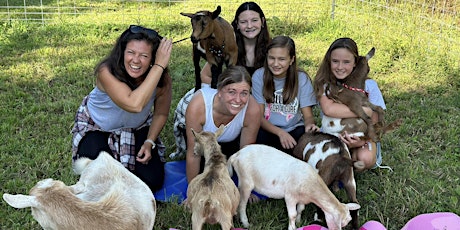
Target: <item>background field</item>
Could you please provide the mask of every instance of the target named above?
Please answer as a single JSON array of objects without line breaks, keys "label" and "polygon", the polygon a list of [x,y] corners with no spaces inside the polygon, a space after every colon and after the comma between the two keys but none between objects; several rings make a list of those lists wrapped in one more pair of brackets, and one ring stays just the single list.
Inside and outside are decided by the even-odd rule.
[{"label": "background field", "polygon": [[[387,119],[404,118],[404,124],[396,131],[383,137],[384,164],[392,167],[394,171],[375,170],[357,175],[358,198],[362,207],[360,214],[362,223],[368,220],[378,220],[389,229],[399,229],[411,218],[422,213],[448,211],[460,214],[460,145],[459,141],[460,131],[460,39],[460,2],[456,0],[432,1],[368,0],[306,1],[302,0],[282,1],[257,1],[265,11],[272,36],[288,35],[295,39],[300,64],[313,78],[320,62],[330,43],[338,37],[352,37],[358,44],[363,55],[373,46],[377,53],[371,61],[371,77],[377,80],[387,103]],[[203,9],[214,9],[219,4],[223,7],[222,17],[231,20],[236,9],[242,1],[231,0],[215,1],[146,1],[84,0],[62,1],[40,0],[31,1],[9,0],[0,2],[0,129],[0,193],[26,193],[40,179],[51,177],[71,184],[77,180],[70,167],[70,133],[75,112],[84,96],[94,87],[93,67],[108,53],[118,35],[131,24],[139,24],[156,29],[162,35],[178,39],[190,36],[191,27],[187,18],[180,16],[179,12],[193,12]],[[162,134],[170,152],[174,151],[173,124],[173,112],[178,101],[194,84],[190,41],[185,41],[174,45],[170,66],[173,79],[173,99],[169,120]],[[270,200],[248,206],[248,214],[253,229],[285,229],[288,224],[284,201]],[[190,214],[181,206],[169,203],[159,205],[155,229],[167,229],[171,227],[190,229]],[[14,210],[2,200],[0,204],[0,229],[39,229],[39,225],[31,217],[30,210]],[[302,225],[308,224],[312,218],[314,208],[310,207],[304,212]],[[239,221],[235,221],[235,226],[240,227]],[[219,229],[208,225],[207,229]],[[343,191],[337,195],[344,198]]]}]

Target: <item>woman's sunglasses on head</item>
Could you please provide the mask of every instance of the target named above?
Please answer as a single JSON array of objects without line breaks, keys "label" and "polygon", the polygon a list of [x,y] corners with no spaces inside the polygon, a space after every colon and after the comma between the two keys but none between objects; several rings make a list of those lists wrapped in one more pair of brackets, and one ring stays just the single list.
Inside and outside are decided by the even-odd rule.
[{"label": "woman's sunglasses on head", "polygon": [[134,25],[130,25],[129,29],[131,33],[137,34],[141,33],[147,35],[150,39],[154,39],[158,37],[161,40],[163,37],[159,35],[157,31],[140,26]]},{"label": "woman's sunglasses on head", "polygon": [[[146,35],[151,39],[154,39],[158,37],[161,40],[163,37],[158,34],[158,32],[152,29],[151,29],[136,25],[130,25],[129,29],[131,33],[138,34],[138,33],[142,33]],[[173,44],[179,42],[183,41],[189,38],[183,38],[183,39],[173,42]]]}]

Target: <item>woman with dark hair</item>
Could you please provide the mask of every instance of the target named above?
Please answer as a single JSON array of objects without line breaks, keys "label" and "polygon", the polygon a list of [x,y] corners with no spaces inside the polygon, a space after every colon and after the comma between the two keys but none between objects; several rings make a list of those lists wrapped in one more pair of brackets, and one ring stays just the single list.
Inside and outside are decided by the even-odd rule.
[{"label": "woman with dark hair", "polygon": [[172,43],[170,39],[162,38],[155,30],[133,25],[121,34],[109,55],[95,67],[96,87],[85,97],[76,114],[74,126],[72,130],[72,143],[73,161],[81,157],[95,159],[101,151],[106,151],[147,184],[153,192],[162,187],[164,177],[164,160],[162,156],[164,148],[159,136],[167,120],[171,101],[172,87],[171,79],[167,67],[171,55]]},{"label": "woman with dark hair", "polygon": [[263,66],[265,61],[267,47],[271,39],[270,36],[264,13],[258,4],[254,2],[245,2],[239,6],[235,14],[234,20],[231,23],[234,29],[238,50],[238,58],[237,65],[245,66],[251,76],[255,70]]}]

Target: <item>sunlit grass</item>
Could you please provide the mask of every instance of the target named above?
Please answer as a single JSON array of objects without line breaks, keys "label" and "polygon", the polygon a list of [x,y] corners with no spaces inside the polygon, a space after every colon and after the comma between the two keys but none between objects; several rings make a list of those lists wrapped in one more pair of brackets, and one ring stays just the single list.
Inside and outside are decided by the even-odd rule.
[{"label": "sunlit grass", "polygon": [[[362,207],[360,214],[362,223],[368,220],[378,220],[390,229],[399,229],[413,216],[426,212],[449,211],[459,213],[460,181],[460,147],[459,143],[460,129],[460,69],[460,43],[451,39],[460,36],[457,18],[449,14],[429,13],[427,6],[400,5],[401,1],[387,1],[392,8],[384,9],[375,5],[338,0],[334,21],[330,19],[330,2],[324,1],[303,4],[301,13],[288,11],[299,7],[269,0],[261,2],[272,36],[288,35],[295,39],[299,65],[313,78],[326,50],[332,41],[339,37],[352,37],[358,44],[361,54],[365,54],[371,47],[376,47],[376,54],[370,61],[370,76],[377,80],[387,103],[386,120],[404,119],[404,123],[399,129],[383,137],[384,163],[392,167],[395,171],[377,170],[356,175],[358,186],[358,198]],[[77,180],[70,168],[70,134],[75,112],[82,99],[94,86],[93,68],[110,50],[117,37],[130,24],[140,24],[154,28],[162,34],[175,40],[190,36],[190,23],[188,18],[181,16],[179,12],[193,12],[200,9],[216,9],[215,1],[205,1],[198,5],[192,1],[168,3],[89,1],[95,8],[77,16],[63,14],[44,24],[11,21],[0,23],[0,98],[0,184],[2,192],[25,193],[40,179],[51,177],[70,184]],[[170,116],[162,134],[169,152],[175,151],[173,135],[173,113],[178,100],[194,85],[191,42],[187,40],[174,45],[170,66],[174,90]],[[287,225],[287,215],[284,202],[271,200],[248,206],[248,215],[253,225],[251,229],[284,229]],[[190,229],[190,214],[181,206],[174,204],[160,204],[155,229],[175,228]],[[32,218],[29,210],[16,210],[0,202],[0,229],[40,229]],[[223,17],[230,20],[240,1],[226,1],[221,3]],[[314,207],[308,206],[301,224],[306,226],[312,218]],[[82,1],[60,1],[61,5],[78,3]],[[403,15],[396,7],[405,7]],[[342,190],[338,195],[341,199],[345,197]],[[446,13],[453,12],[453,8],[446,8]],[[439,19],[446,24],[435,24]],[[241,227],[239,221],[235,220],[235,225]],[[428,19],[419,20],[422,15]],[[219,229],[213,226],[205,229]],[[52,1],[42,1],[48,5]]]}]

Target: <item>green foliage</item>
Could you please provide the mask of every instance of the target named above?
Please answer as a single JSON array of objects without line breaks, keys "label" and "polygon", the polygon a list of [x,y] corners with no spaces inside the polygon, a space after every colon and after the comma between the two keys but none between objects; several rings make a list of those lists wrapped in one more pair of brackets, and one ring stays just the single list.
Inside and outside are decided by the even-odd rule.
[{"label": "green foliage", "polygon": [[[388,110],[385,118],[390,121],[403,117],[403,125],[397,130],[382,139],[384,164],[391,166],[395,172],[379,169],[357,175],[358,198],[362,207],[360,213],[361,223],[370,220],[380,221],[389,229],[399,229],[411,218],[422,213],[442,211],[459,212],[460,180],[460,149],[459,144],[460,128],[460,74],[458,56],[460,52],[460,44],[429,32],[433,25],[418,24],[410,15],[423,14],[427,11],[414,7],[406,7],[408,14],[400,15],[369,6],[356,4],[348,12],[346,3],[338,6],[334,21],[330,19],[329,1],[312,7],[306,4],[304,15],[286,10],[279,4],[274,8],[266,2],[262,4],[272,36],[284,34],[293,37],[296,42],[298,63],[314,78],[318,66],[331,42],[339,37],[348,36],[356,40],[363,55],[372,47],[376,47],[376,56],[370,61],[371,77],[377,80],[385,98]],[[161,34],[176,40],[190,36],[190,21],[178,13],[183,11],[193,12],[201,8],[214,9],[215,5],[209,2],[191,9],[184,9],[186,2],[159,2],[130,6],[128,2],[89,1],[101,9],[111,9],[116,13],[99,15],[95,12],[77,16],[60,15],[43,25],[27,22],[13,21],[0,23],[0,108],[0,183],[2,193],[26,193],[38,180],[50,177],[61,180],[68,184],[76,183],[77,177],[71,172],[70,133],[75,113],[82,99],[94,86],[93,68],[110,50],[116,38],[131,23],[138,23],[157,29]],[[173,120],[175,106],[180,99],[194,84],[191,43],[187,40],[174,45],[170,66],[174,88],[172,105],[168,122],[162,133],[169,153],[174,151]],[[251,229],[281,229],[287,227],[287,213],[283,200],[270,200],[248,205],[248,217],[252,224]],[[172,228],[191,229],[190,214],[181,204],[159,204],[155,230]],[[0,229],[39,229],[38,224],[32,218],[29,210],[16,210],[0,201]],[[130,22],[120,20],[126,12],[137,12],[139,7],[153,12],[141,20],[135,13]],[[301,225],[306,225],[312,220],[314,209],[310,204],[304,212]],[[447,28],[442,32],[452,37],[459,37],[458,27]],[[228,10],[223,12],[225,19],[231,19],[234,12]],[[389,1],[392,7],[397,7],[401,1]],[[222,9],[235,8],[237,4],[227,4]],[[336,195],[342,200],[346,199],[342,190]],[[235,218],[235,227],[241,227],[240,222]],[[447,1],[448,10],[452,8],[451,1]],[[451,18],[445,15],[445,21],[451,23]],[[214,225],[204,229],[220,229]],[[385,20],[375,16],[385,14]],[[440,18],[438,14],[432,14],[433,18]],[[47,5],[54,1],[42,1]],[[319,117],[319,111],[315,109],[315,115]]]}]

